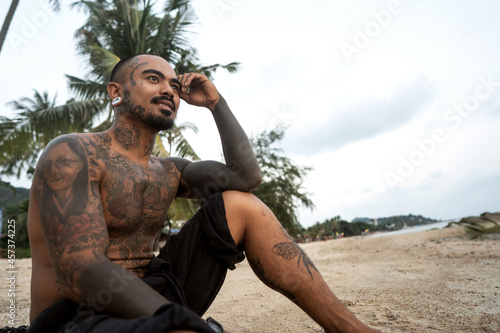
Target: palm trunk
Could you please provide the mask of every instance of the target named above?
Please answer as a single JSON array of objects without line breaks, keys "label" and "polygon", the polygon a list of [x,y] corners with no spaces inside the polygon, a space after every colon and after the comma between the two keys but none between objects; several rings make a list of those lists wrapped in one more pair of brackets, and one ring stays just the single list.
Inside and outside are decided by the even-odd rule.
[{"label": "palm trunk", "polygon": [[4,22],[2,28],[0,32],[0,54],[2,49],[4,42],[6,38],[7,32],[11,23],[13,17],[19,3],[19,0],[12,0],[12,2]]}]

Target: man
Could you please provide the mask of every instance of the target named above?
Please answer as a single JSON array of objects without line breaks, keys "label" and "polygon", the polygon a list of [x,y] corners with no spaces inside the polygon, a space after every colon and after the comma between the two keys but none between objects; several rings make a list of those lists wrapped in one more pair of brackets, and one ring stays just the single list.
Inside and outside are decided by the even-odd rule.
[{"label": "man", "polygon": [[[32,187],[28,224],[32,250],[31,332],[181,332],[210,332],[210,328],[200,318],[210,305],[222,285],[227,269],[244,259],[243,249],[254,271],[265,284],[287,296],[329,332],[368,332],[373,331],[354,317],[334,296],[309,258],[289,237],[269,209],[249,192],[261,182],[260,169],[247,137],[214,85],[203,75],[192,73],[177,76],[171,66],[161,57],[143,54],[120,61],[113,71],[108,90],[115,112],[115,123],[106,132],[64,135],[53,140],[45,149],[38,163]],[[157,132],[171,127],[178,111],[180,99],[192,105],[208,108],[212,113],[220,133],[226,164],[212,161],[191,162],[181,158],[159,158],[151,155]],[[170,239],[156,258],[153,253],[154,239],[162,227],[169,207],[175,197],[206,199],[200,210],[179,234]]]}]

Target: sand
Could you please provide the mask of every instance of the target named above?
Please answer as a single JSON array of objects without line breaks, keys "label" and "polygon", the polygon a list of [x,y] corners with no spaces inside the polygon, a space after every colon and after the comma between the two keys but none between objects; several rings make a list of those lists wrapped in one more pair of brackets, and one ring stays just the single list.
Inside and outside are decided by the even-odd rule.
[{"label": "sand", "polygon": [[[463,227],[456,227],[409,234],[380,237],[348,238],[300,245],[313,261],[331,288],[343,303],[364,322],[384,332],[500,332],[500,236],[479,240],[467,239]],[[255,276],[245,260],[229,273],[219,296],[204,317],[211,316],[223,324],[227,332],[323,332],[323,330],[294,304],[265,286]],[[19,325],[28,324],[30,267],[30,259],[17,260],[16,291]],[[8,264],[6,260],[0,260],[0,313],[0,326],[8,325],[7,308],[9,303],[7,274]]]}]

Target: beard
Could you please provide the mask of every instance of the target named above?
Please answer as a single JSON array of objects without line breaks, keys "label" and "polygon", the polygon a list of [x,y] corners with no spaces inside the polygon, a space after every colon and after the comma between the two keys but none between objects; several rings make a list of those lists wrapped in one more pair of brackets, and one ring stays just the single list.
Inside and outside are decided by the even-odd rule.
[{"label": "beard", "polygon": [[[162,116],[156,115],[150,113],[150,114],[142,116],[141,118],[143,122],[143,123],[153,128],[158,131],[167,130],[173,127],[174,121],[170,116],[171,115],[166,115]],[[164,113],[165,115],[165,112],[161,112]]]},{"label": "beard", "polygon": [[129,98],[130,96],[129,91],[125,91],[124,95],[123,106],[123,110],[127,113],[134,116],[142,121],[146,125],[158,131],[167,130],[173,127],[174,121],[172,117],[172,112],[168,111],[161,111],[163,115],[158,115],[154,114],[154,109],[147,112],[143,106],[134,104]]}]

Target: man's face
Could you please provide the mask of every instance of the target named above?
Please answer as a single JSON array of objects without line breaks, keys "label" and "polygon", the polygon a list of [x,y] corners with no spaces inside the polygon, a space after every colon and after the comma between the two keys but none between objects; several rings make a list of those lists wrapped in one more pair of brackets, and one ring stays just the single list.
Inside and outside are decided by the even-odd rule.
[{"label": "man's face", "polygon": [[142,120],[143,123],[157,130],[163,130],[171,128],[175,119],[180,100],[179,93],[181,86],[173,69],[163,58],[150,55],[140,55],[131,60],[125,67],[122,72],[121,80],[124,88],[122,106],[124,111]]}]

